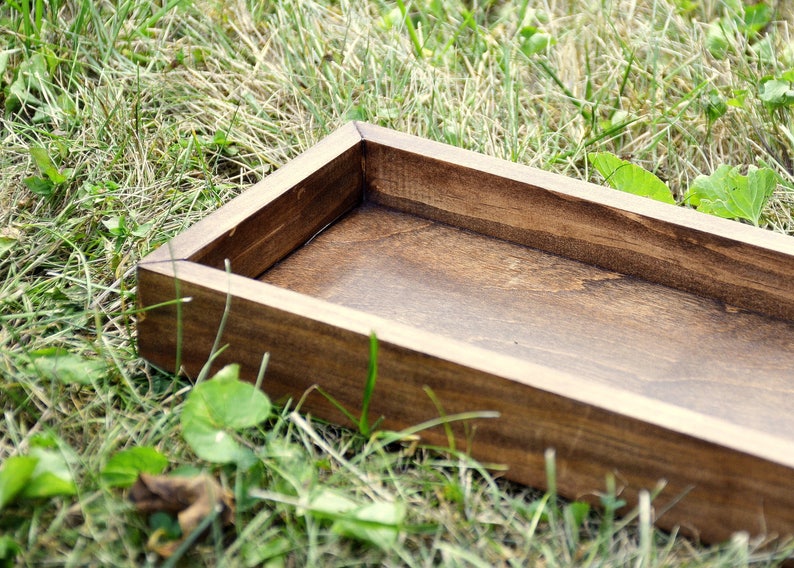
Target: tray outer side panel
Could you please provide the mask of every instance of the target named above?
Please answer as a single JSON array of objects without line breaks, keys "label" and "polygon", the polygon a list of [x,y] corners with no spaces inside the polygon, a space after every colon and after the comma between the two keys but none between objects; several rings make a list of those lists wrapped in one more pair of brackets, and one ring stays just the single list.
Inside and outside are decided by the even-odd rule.
[{"label": "tray outer side panel", "polygon": [[[608,401],[616,410],[581,402],[581,392],[564,376],[548,369],[459,344],[302,295],[193,263],[183,262],[146,264],[139,269],[140,301],[144,307],[174,300],[174,278],[179,277],[182,296],[193,300],[182,305],[182,359],[187,372],[195,376],[208,357],[226,304],[227,294],[231,294],[231,306],[221,343],[229,345],[216,364],[241,363],[245,377],[255,377],[264,350],[271,354],[263,388],[273,399],[299,399],[313,384],[320,384],[353,412],[360,407],[368,362],[369,332],[374,329],[380,338],[379,375],[370,415],[385,417],[384,428],[402,429],[439,416],[422,387],[430,386],[448,414],[482,410],[499,411],[500,419],[477,420],[471,453],[482,461],[509,465],[508,478],[537,487],[545,486],[543,454],[548,447],[557,449],[559,493],[571,498],[591,498],[603,486],[606,473],[614,472],[630,505],[636,503],[638,489],[653,489],[662,478],[669,484],[654,503],[657,511],[665,511],[656,523],[665,529],[680,526],[709,542],[725,540],[734,532],[794,534],[794,496],[791,464],[782,463],[664,428],[639,418],[671,411],[666,406],[617,394]],[[149,310],[140,325],[147,339],[141,353],[163,368],[175,367],[178,310],[172,305]],[[317,393],[308,396],[301,410],[344,424],[344,417]],[[440,429],[422,433],[427,442],[445,445],[445,434]],[[570,397],[530,385],[545,382],[569,389]],[[697,419],[683,413],[680,419],[697,427]],[[628,405],[636,417],[624,415],[616,409]],[[791,444],[784,443],[780,451],[791,452]],[[774,446],[767,436],[760,445]]]},{"label": "tray outer side panel", "polygon": [[794,264],[794,238],[640,197],[366,124],[358,124],[365,142],[367,199],[397,209],[528,246],[777,317],[794,320],[794,286],[791,281]]}]

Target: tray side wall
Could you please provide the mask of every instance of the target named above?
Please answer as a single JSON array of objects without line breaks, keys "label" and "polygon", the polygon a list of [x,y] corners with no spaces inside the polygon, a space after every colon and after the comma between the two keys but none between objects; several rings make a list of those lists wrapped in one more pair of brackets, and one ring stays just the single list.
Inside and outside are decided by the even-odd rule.
[{"label": "tray side wall", "polygon": [[776,317],[794,320],[794,288],[791,284],[791,272],[794,265],[794,241],[788,237],[590,184],[368,125],[358,125],[365,140],[366,187],[367,199],[396,209],[524,245],[711,298]]},{"label": "tray side wall", "polygon": [[347,124],[251,188],[143,259],[142,263],[188,259],[221,269],[229,258],[232,272],[249,277],[256,277],[362,201],[363,190],[362,143],[354,124]]},{"label": "tray side wall", "polygon": [[[180,314],[173,305],[149,309],[139,324],[141,354],[159,366],[173,369],[176,363],[178,320],[181,316],[181,357],[189,374],[195,375],[209,355],[229,293],[231,306],[221,343],[230,345],[216,363],[240,362],[247,378],[255,377],[263,350],[272,355],[263,387],[272,398],[297,400],[315,384],[321,384],[348,409],[360,408],[368,360],[368,333],[374,327],[380,338],[379,377],[371,413],[387,417],[383,427],[399,430],[439,416],[423,389],[428,384],[449,413],[490,410],[502,413],[500,419],[478,420],[471,453],[482,461],[509,465],[508,478],[540,488],[545,485],[543,455],[549,446],[557,450],[559,491],[570,498],[593,497],[608,473],[614,473],[624,488],[623,496],[633,506],[639,489],[652,489],[663,477],[668,486],[654,504],[658,512],[674,504],[657,522],[666,529],[678,525],[710,542],[727,539],[736,530],[764,533],[794,534],[794,495],[789,490],[791,468],[666,429],[458,363],[404,346],[385,322],[349,321],[341,316],[335,325],[307,315],[323,313],[323,319],[333,318],[334,307],[309,298],[302,305],[293,301],[297,295],[188,262],[144,266],[139,269],[140,302],[144,308],[175,299],[174,277],[180,278],[180,294],[193,300],[182,305]],[[344,424],[344,417],[317,393],[307,397],[301,410]],[[445,444],[445,432],[438,430],[423,432],[426,442]],[[465,436],[456,425],[456,435]]]}]

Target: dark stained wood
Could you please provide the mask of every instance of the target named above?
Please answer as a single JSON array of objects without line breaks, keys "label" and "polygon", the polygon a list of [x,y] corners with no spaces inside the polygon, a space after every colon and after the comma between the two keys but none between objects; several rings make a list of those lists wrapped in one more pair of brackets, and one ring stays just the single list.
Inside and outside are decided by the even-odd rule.
[{"label": "dark stained wood", "polygon": [[348,124],[244,193],[172,240],[146,258],[149,262],[189,259],[222,269],[226,258],[230,260],[232,271],[238,274],[254,277],[293,250],[296,245],[303,242],[361,202],[363,194],[361,140],[353,124]]},{"label": "dark stained wood", "polygon": [[774,434],[794,430],[794,413],[789,412],[794,393],[794,324],[726,306],[721,303],[572,260],[379,207],[361,207],[260,277],[265,282],[497,352],[503,353]]},{"label": "dark stained wood", "polygon": [[[543,451],[551,446],[557,450],[559,491],[570,497],[581,497],[603,488],[604,475],[615,472],[630,504],[635,502],[638,489],[654,487],[662,478],[669,484],[654,505],[660,512],[684,493],[685,497],[657,520],[666,529],[679,525],[709,541],[728,539],[733,530],[794,534],[794,494],[791,490],[794,446],[790,440],[758,432],[714,418],[528,362],[464,344],[368,314],[193,263],[183,261],[142,266],[139,275],[142,302],[147,305],[172,299],[174,273],[180,276],[182,293],[193,300],[183,306],[183,355],[188,373],[195,375],[208,356],[229,292],[233,299],[222,342],[230,346],[217,363],[240,362],[247,377],[254,378],[264,349],[272,354],[263,388],[274,398],[298,398],[314,384],[321,384],[351,410],[359,408],[366,374],[369,331],[374,330],[380,338],[379,377],[371,413],[385,416],[384,428],[399,429],[437,416],[437,409],[422,390],[428,384],[449,413],[477,410],[499,410],[501,418],[477,421],[471,453],[484,461],[509,465],[509,478],[538,487],[544,487]],[[141,352],[160,366],[172,367],[176,333],[176,311],[170,307],[150,310],[139,324]],[[344,423],[344,418],[318,393],[309,396],[301,410]],[[423,433],[429,443],[445,443],[445,435],[441,430]]]},{"label": "dark stained wood", "polygon": [[488,157],[369,125],[358,125],[364,137],[368,199],[395,208],[588,263],[779,317],[794,319],[794,288],[791,277],[791,260],[794,253],[794,239],[693,211]]},{"label": "dark stained wood", "polygon": [[[557,449],[560,493],[576,499],[602,489],[606,474],[615,473],[630,504],[638,493],[665,478],[669,485],[655,505],[660,512],[686,492],[686,496],[657,521],[664,528],[680,525],[709,541],[726,539],[735,530],[794,535],[794,420],[790,416],[794,313],[794,239],[362,124],[347,125],[142,261],[138,267],[139,353],[159,366],[175,368],[179,352],[184,370],[194,377],[208,358],[228,297],[232,306],[221,344],[229,344],[215,365],[238,361],[253,379],[264,351],[272,354],[264,388],[272,397],[298,399],[314,384],[320,384],[353,411],[360,407],[368,360],[368,335],[374,329],[381,343],[379,378],[372,412],[386,416],[386,428],[406,428],[438,415],[422,388],[429,384],[448,412],[499,410],[501,418],[478,421],[472,452],[481,460],[509,465],[508,478],[539,487],[544,487],[543,451]],[[345,421],[338,411],[315,392],[302,408],[330,420]],[[430,443],[444,443],[444,433],[436,430],[425,437]],[[180,297],[191,301],[156,307]],[[220,269],[228,257],[233,274]]]}]

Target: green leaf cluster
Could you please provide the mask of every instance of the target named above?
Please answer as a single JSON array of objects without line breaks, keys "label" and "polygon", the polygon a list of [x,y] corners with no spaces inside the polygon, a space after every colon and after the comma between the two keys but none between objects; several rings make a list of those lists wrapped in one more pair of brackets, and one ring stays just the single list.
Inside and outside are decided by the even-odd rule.
[{"label": "green leaf cluster", "polygon": [[[749,166],[747,175],[741,174],[740,168],[722,164],[709,176],[701,175],[697,177],[687,191],[683,201],[702,212],[729,219],[750,221],[755,226],[759,225],[764,209],[778,182],[778,177],[772,169]],[[671,204],[675,204],[671,191],[658,177],[637,165],[629,163],[608,152],[588,153],[588,160],[613,188]]]},{"label": "green leaf cluster", "polygon": [[122,238],[131,236],[138,237],[142,237],[147,235],[152,226],[152,222],[141,225],[134,225],[127,221],[126,217],[116,215],[103,220],[102,223],[111,235]]},{"label": "green leaf cluster", "polygon": [[766,203],[776,187],[778,179],[775,173],[769,168],[758,168],[751,166],[746,175],[742,175],[739,168],[721,164],[710,176],[701,175],[696,178],[685,195],[685,202],[695,207],[700,211],[725,218],[746,220],[758,226]]},{"label": "green leaf cluster", "polygon": [[129,219],[124,215],[113,215],[102,220],[102,224],[108,232],[114,243],[114,255],[111,263],[114,269],[121,260],[121,253],[129,239],[139,239],[149,236],[154,225],[151,221],[140,225]]}]

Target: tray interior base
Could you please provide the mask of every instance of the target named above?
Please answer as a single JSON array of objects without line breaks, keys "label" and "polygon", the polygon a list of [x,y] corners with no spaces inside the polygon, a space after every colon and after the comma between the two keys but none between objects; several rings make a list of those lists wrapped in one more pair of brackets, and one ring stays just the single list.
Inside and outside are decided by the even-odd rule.
[{"label": "tray interior base", "polygon": [[726,306],[719,302],[568,259],[371,204],[363,204],[259,277],[262,281],[505,354],[555,368],[777,435],[794,429],[794,417],[787,402],[794,393],[794,359],[794,323]]}]

